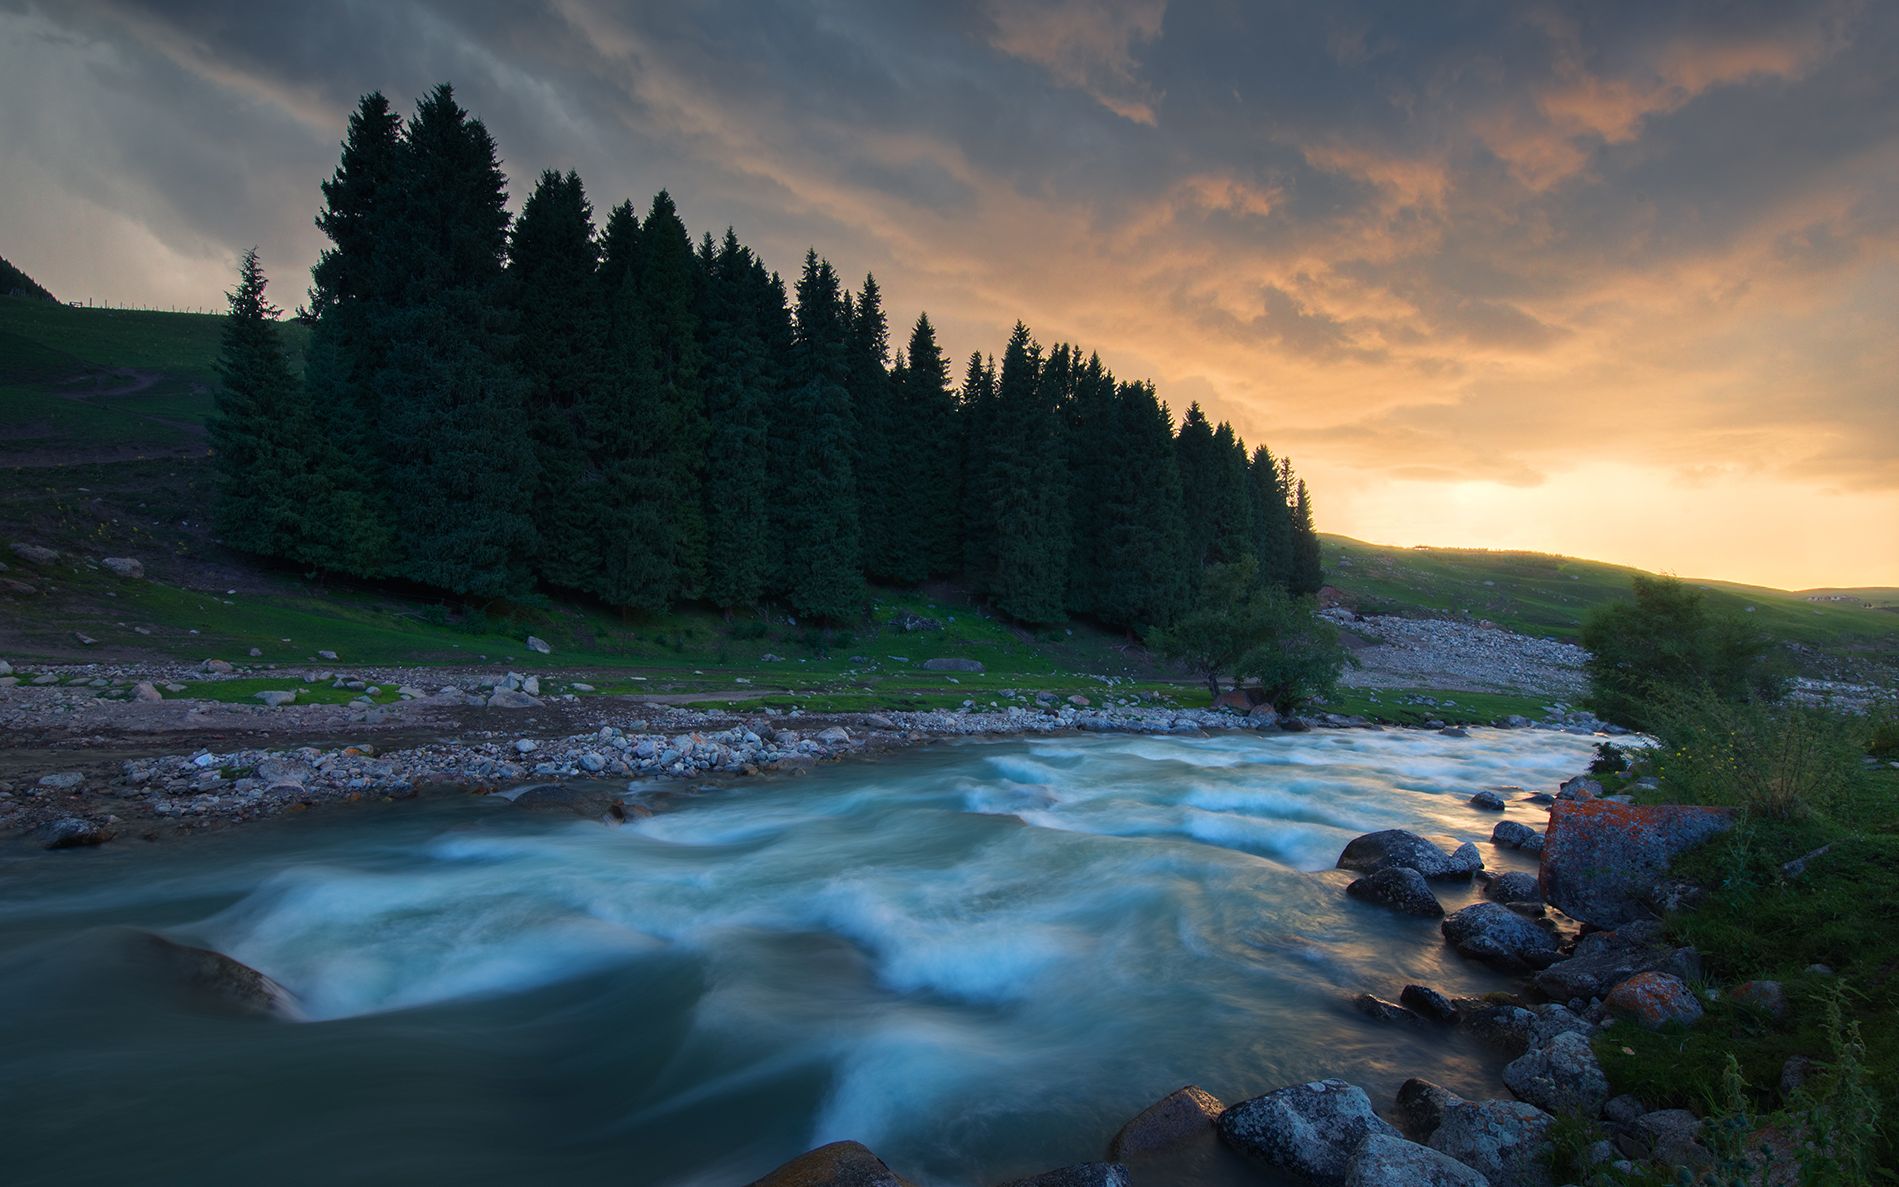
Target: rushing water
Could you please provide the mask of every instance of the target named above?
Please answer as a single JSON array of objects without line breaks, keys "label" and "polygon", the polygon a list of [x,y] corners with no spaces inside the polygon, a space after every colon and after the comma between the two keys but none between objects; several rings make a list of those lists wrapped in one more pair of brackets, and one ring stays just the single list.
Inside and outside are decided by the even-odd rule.
[{"label": "rushing water", "polygon": [[[1434,925],[1350,901],[1332,861],[1352,835],[1388,826],[1483,843],[1496,818],[1464,803],[1477,787],[1549,787],[1587,760],[1588,740],[1537,731],[1476,731],[1472,737],[1356,732],[1207,738],[1070,737],[961,744],[727,787],[623,828],[529,812],[494,797],[359,808],[165,845],[0,857],[0,1105],[9,1183],[744,1183],[812,1144],[857,1137],[921,1183],[975,1185],[1099,1156],[1121,1121],[1190,1080],[1229,1100],[1328,1073],[1360,1082],[1383,1101],[1408,1074],[1494,1093],[1492,1058],[1449,1037],[1378,1027],[1345,1005],[1357,991],[1393,997],[1408,980],[1474,993],[1503,983],[1444,949]],[[299,995],[314,1021],[292,1025],[204,1013],[156,990],[128,952],[128,926],[218,948],[272,975]],[[1481,845],[1492,866],[1530,868],[1520,857]],[[1447,908],[1472,892],[1448,886]]]}]

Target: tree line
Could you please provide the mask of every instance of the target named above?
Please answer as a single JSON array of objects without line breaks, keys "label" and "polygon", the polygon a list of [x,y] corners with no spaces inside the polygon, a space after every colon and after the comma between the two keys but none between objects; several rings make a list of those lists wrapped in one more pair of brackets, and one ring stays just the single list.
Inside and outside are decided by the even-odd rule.
[{"label": "tree line", "polygon": [[693,239],[665,191],[641,214],[623,201],[599,225],[578,175],[546,171],[512,220],[494,140],[443,84],[404,121],[379,92],[360,100],[316,221],[330,242],[312,271],[310,344],[300,380],[285,360],[257,253],[246,253],[231,300],[213,432],[222,538],[244,551],[357,578],[401,580],[473,600],[515,599],[544,586],[651,613],[688,601],[732,611],[774,602],[808,618],[846,622],[862,615],[870,584],[958,580],[1010,619],[1044,625],[1078,614],[1130,630],[1165,625],[1194,604],[1208,566],[1249,563],[1258,583],[1301,596],[1322,584],[1310,495],[1289,464],[1190,407],[1178,427],[1150,383],[1118,380],[1093,353],[1063,342],[1044,349],[1019,322],[999,357],[971,355],[957,384],[926,314],[896,351],[874,276],[853,292],[814,250],[790,287],[729,231]]}]

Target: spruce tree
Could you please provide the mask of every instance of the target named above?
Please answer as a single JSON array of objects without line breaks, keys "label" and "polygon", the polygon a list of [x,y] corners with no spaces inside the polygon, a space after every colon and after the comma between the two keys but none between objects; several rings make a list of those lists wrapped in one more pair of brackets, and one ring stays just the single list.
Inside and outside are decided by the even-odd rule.
[{"label": "spruce tree", "polygon": [[793,609],[801,616],[830,621],[848,621],[860,615],[866,597],[860,568],[858,521],[853,463],[856,441],[848,383],[850,378],[848,304],[830,264],[810,251],[797,287],[795,333],[788,378],[791,383],[774,424],[780,467],[778,514],[781,551],[779,583]]},{"label": "spruce tree", "polygon": [[229,315],[224,325],[217,367],[221,382],[208,428],[215,456],[218,496],[213,513],[222,541],[232,548],[266,557],[295,557],[302,529],[297,481],[304,467],[302,451],[308,435],[299,413],[296,389],[274,323],[281,312],[266,300],[267,281],[255,247],[241,258],[237,287],[228,294]]},{"label": "spruce tree", "polygon": [[850,306],[848,385],[857,434],[853,460],[859,518],[861,554],[866,575],[878,582],[901,583],[918,580],[915,538],[902,527],[896,490],[905,480],[895,465],[892,414],[892,383],[887,364],[889,351],[887,319],[874,275],[867,275],[859,294]]},{"label": "spruce tree", "polygon": [[1064,450],[1058,408],[1066,373],[1045,374],[1040,349],[1019,321],[1004,352],[994,400],[990,487],[995,496],[995,569],[989,593],[999,611],[1022,622],[1043,624],[1061,620],[1068,565],[1068,513]]},{"label": "spruce tree", "polygon": [[972,352],[967,364],[959,402],[963,449],[962,513],[963,571],[965,581],[979,594],[991,590],[996,566],[996,519],[1001,492],[997,484],[994,464],[996,368],[993,358],[986,360],[980,352]]},{"label": "spruce tree", "polygon": [[1076,368],[1065,415],[1068,458],[1070,540],[1067,603],[1071,614],[1094,615],[1105,577],[1103,562],[1106,535],[1120,509],[1108,501],[1129,461],[1121,453],[1115,381],[1095,353]]},{"label": "spruce tree", "polygon": [[1186,603],[1192,587],[1187,522],[1171,415],[1147,382],[1118,384],[1113,401],[1115,466],[1108,471],[1095,513],[1101,522],[1092,613],[1106,623],[1133,631],[1167,625]]},{"label": "spruce tree", "polygon": [[1259,576],[1262,581],[1283,588],[1290,588],[1292,576],[1292,520],[1286,492],[1281,482],[1278,464],[1264,445],[1255,449],[1248,467],[1249,490],[1254,510],[1255,542]]},{"label": "spruce tree", "polygon": [[[1321,549],[1314,522],[1311,500],[1304,479],[1291,482],[1290,488],[1294,492],[1291,507],[1292,531],[1292,568],[1289,589],[1294,596],[1316,594],[1324,585]],[[1291,472],[1289,461],[1284,472],[1289,476]]]},{"label": "spruce tree", "polygon": [[508,289],[515,323],[514,362],[527,386],[527,423],[536,458],[537,482],[532,508],[539,550],[535,565],[543,580],[581,591],[590,587],[600,566],[587,503],[592,464],[583,417],[592,407],[605,365],[606,306],[599,298],[596,281],[599,259],[590,206],[578,175],[546,171],[524,205],[511,235]]},{"label": "spruce tree", "polygon": [[662,535],[649,543],[667,554],[677,583],[670,595],[673,599],[697,596],[703,581],[706,547],[702,486],[704,450],[708,434],[697,323],[702,273],[688,233],[669,195],[662,190],[653,200],[640,231],[638,259],[638,312],[649,347],[657,398],[653,419],[643,426],[651,441],[666,503]]},{"label": "spruce tree", "polygon": [[758,311],[769,298],[769,279],[729,227],[717,250],[701,250],[705,279],[701,317],[707,421],[710,435],[705,457],[705,516],[709,543],[705,595],[717,607],[730,610],[755,604],[762,598],[768,581],[770,556],[768,416],[774,393]]},{"label": "spruce tree", "polygon": [[919,314],[908,341],[903,374],[898,384],[893,453],[897,460],[902,528],[916,542],[915,554],[907,555],[898,579],[912,584],[930,576],[949,576],[962,566],[963,426],[955,396],[949,385],[949,364],[938,344],[927,314]]},{"label": "spruce tree", "polygon": [[402,160],[379,270],[394,297],[387,318],[390,349],[375,380],[381,400],[385,469],[392,505],[402,510],[396,524],[401,576],[472,599],[516,596],[530,589],[535,540],[531,511],[536,479],[534,448],[526,426],[526,388],[510,362],[513,329],[502,289],[508,222],[505,185],[493,141],[483,125],[457,105],[446,83],[422,101],[404,133]]},{"label": "spruce tree", "polygon": [[338,167],[322,188],[325,204],[315,222],[330,241],[311,273],[310,312],[316,317],[305,357],[302,415],[309,432],[304,471],[295,484],[303,523],[297,558],[320,569],[363,577],[385,576],[394,564],[394,513],[389,503],[379,443],[386,436],[376,378],[388,358],[394,305],[393,272],[386,258],[396,244],[390,228],[404,151],[401,121],[382,94],[365,94],[350,119]]}]

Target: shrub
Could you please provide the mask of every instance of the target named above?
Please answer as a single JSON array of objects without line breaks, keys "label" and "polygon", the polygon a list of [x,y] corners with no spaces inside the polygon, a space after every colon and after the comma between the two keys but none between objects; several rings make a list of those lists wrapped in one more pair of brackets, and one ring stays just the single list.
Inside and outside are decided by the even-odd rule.
[{"label": "shrub", "polygon": [[1590,613],[1584,621],[1580,641],[1592,653],[1585,666],[1590,683],[1590,706],[1604,718],[1636,729],[1653,730],[1655,704],[1673,695],[1703,690],[1727,702],[1780,698],[1786,681],[1771,661],[1772,641],[1732,612],[1721,612],[1709,606],[1704,593],[1673,578],[1638,575],[1633,580],[1633,601],[1608,604]]},{"label": "shrub", "polygon": [[1650,706],[1652,728],[1663,745],[1656,765],[1667,794],[1679,802],[1732,806],[1769,817],[1789,818],[1815,812],[1830,816],[1849,799],[1861,776],[1861,747],[1853,722],[1841,714],[1817,707],[1727,701],[1706,690],[1662,696]]}]

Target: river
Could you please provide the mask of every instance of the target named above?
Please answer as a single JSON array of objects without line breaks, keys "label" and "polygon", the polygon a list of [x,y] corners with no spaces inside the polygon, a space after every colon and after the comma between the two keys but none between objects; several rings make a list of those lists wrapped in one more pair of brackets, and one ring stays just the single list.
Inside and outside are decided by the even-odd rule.
[{"label": "river", "polygon": [[[1463,739],[1407,730],[1169,738],[1094,736],[959,742],[722,787],[620,828],[527,810],[491,796],[352,806],[154,846],[124,839],[95,852],[0,853],[0,1093],[8,1183],[743,1184],[813,1144],[855,1137],[923,1185],[977,1185],[1098,1157],[1121,1122],[1188,1081],[1231,1101],[1323,1074],[1359,1082],[1382,1104],[1411,1074],[1494,1096],[1497,1058],[1456,1038],[1376,1025],[1347,1006],[1359,991],[1394,998],[1408,980],[1469,994],[1509,983],[1445,949],[1434,924],[1351,901],[1332,862],[1353,835],[1391,826],[1479,844],[1493,868],[1535,868],[1486,842],[1497,817],[1465,803],[1479,787],[1550,788],[1588,762],[1591,740],[1551,732],[1476,730]],[[289,1024],[211,1014],[160,990],[131,952],[131,927],[222,950],[273,976],[298,995],[312,1020]],[[1510,817],[1541,827],[1543,810],[1513,803]],[[1439,885],[1450,910],[1476,889]],[[1205,1166],[1191,1176],[1213,1182],[1232,1168]]]}]

